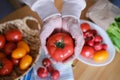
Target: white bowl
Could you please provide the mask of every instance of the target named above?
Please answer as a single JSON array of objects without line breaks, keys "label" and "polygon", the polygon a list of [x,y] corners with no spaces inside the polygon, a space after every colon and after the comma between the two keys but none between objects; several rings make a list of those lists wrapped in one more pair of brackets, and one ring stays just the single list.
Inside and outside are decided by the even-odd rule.
[{"label": "white bowl", "polygon": [[103,40],[103,42],[107,44],[108,46],[107,51],[109,52],[109,56],[107,60],[102,63],[95,62],[93,59],[89,59],[85,58],[84,57],[79,54],[81,53],[76,53],[76,56],[78,60],[82,62],[91,66],[104,66],[112,62],[115,56],[115,48],[112,43],[110,39],[105,30],[102,29],[102,28],[95,24],[89,21],[84,20],[80,20],[80,24],[84,22],[88,22],[86,23],[90,24],[92,30],[93,29],[97,30],[98,34],[102,36]]}]

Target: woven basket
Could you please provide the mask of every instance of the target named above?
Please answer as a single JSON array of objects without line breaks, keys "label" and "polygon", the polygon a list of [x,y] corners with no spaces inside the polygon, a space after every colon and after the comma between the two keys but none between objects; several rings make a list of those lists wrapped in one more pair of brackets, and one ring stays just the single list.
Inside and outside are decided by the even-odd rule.
[{"label": "woven basket", "polygon": [[[40,31],[41,30],[40,25],[37,20],[33,17],[26,17],[22,19],[18,19],[11,21],[10,21],[0,24],[0,32],[1,34],[5,34],[6,32],[7,31],[11,29],[18,29],[22,32],[23,38],[24,41],[27,42],[30,47],[30,53],[28,53],[32,56],[33,60],[32,64],[28,69],[23,71],[18,68],[20,67],[14,67],[14,68],[11,74],[6,76],[0,76],[0,80],[15,80],[20,79],[20,77],[24,76],[34,65],[40,56],[40,50],[41,46],[40,45],[40,41],[39,37]],[[33,29],[29,27],[28,28],[27,21],[27,20],[31,20],[37,22],[37,29]]]}]

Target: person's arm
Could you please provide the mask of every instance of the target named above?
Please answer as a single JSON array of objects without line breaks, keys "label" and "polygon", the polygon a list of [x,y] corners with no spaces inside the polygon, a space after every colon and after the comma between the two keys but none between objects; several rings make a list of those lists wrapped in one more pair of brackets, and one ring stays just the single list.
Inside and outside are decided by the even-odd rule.
[{"label": "person's arm", "polygon": [[43,21],[47,20],[49,18],[57,15],[60,16],[61,15],[58,11],[54,4],[53,0],[22,0],[22,2],[23,2],[29,6],[33,11],[37,12],[37,13]]},{"label": "person's arm", "polygon": [[63,0],[63,6],[62,13],[62,17],[73,17],[77,19],[79,19],[82,11],[86,6],[86,4],[85,0]]}]

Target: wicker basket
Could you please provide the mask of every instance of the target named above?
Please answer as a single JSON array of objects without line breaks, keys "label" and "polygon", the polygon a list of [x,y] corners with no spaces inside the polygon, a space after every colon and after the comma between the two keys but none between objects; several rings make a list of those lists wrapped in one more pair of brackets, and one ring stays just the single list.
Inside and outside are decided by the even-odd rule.
[{"label": "wicker basket", "polygon": [[[18,29],[22,32],[23,38],[23,40],[27,42],[30,47],[30,53],[29,53],[32,57],[33,58],[33,62],[32,64],[27,70],[23,71],[18,68],[20,67],[14,67],[14,68],[11,74],[6,76],[0,76],[0,80],[15,80],[20,79],[20,77],[24,76],[34,65],[40,56],[40,50],[41,46],[40,45],[40,41],[39,37],[40,31],[41,30],[40,25],[36,19],[32,17],[26,17],[22,19],[18,19],[11,21],[6,22],[2,24],[0,24],[0,32],[1,34],[5,34],[6,32],[7,31],[11,29]],[[37,22],[37,25],[38,23],[37,29],[33,29],[29,27],[28,28],[27,21],[27,20],[31,20]]]}]

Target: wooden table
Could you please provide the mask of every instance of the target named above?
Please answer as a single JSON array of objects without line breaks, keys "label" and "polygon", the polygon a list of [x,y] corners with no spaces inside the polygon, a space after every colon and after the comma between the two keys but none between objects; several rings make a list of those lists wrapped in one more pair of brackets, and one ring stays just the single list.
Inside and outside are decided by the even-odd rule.
[{"label": "wooden table", "polygon": [[[120,80],[120,63],[119,65],[120,61],[120,53],[116,53],[116,55],[113,61],[109,65],[102,67],[95,67],[89,66],[77,60],[74,61],[72,67],[73,65],[74,80]],[[41,24],[41,21],[39,17],[36,13],[32,12],[28,6],[24,6],[26,7],[23,7],[10,14],[7,16],[2,20],[0,22],[1,23],[5,21],[12,20],[18,18],[22,18],[26,16],[33,16],[38,19]],[[87,6],[84,11],[83,11],[81,15],[81,19],[84,19],[89,20],[85,15],[89,7],[93,4],[94,4],[95,0],[86,0],[87,2]],[[61,11],[62,7],[61,8],[62,4],[62,0],[56,0],[55,3],[55,4],[59,11]]]}]

